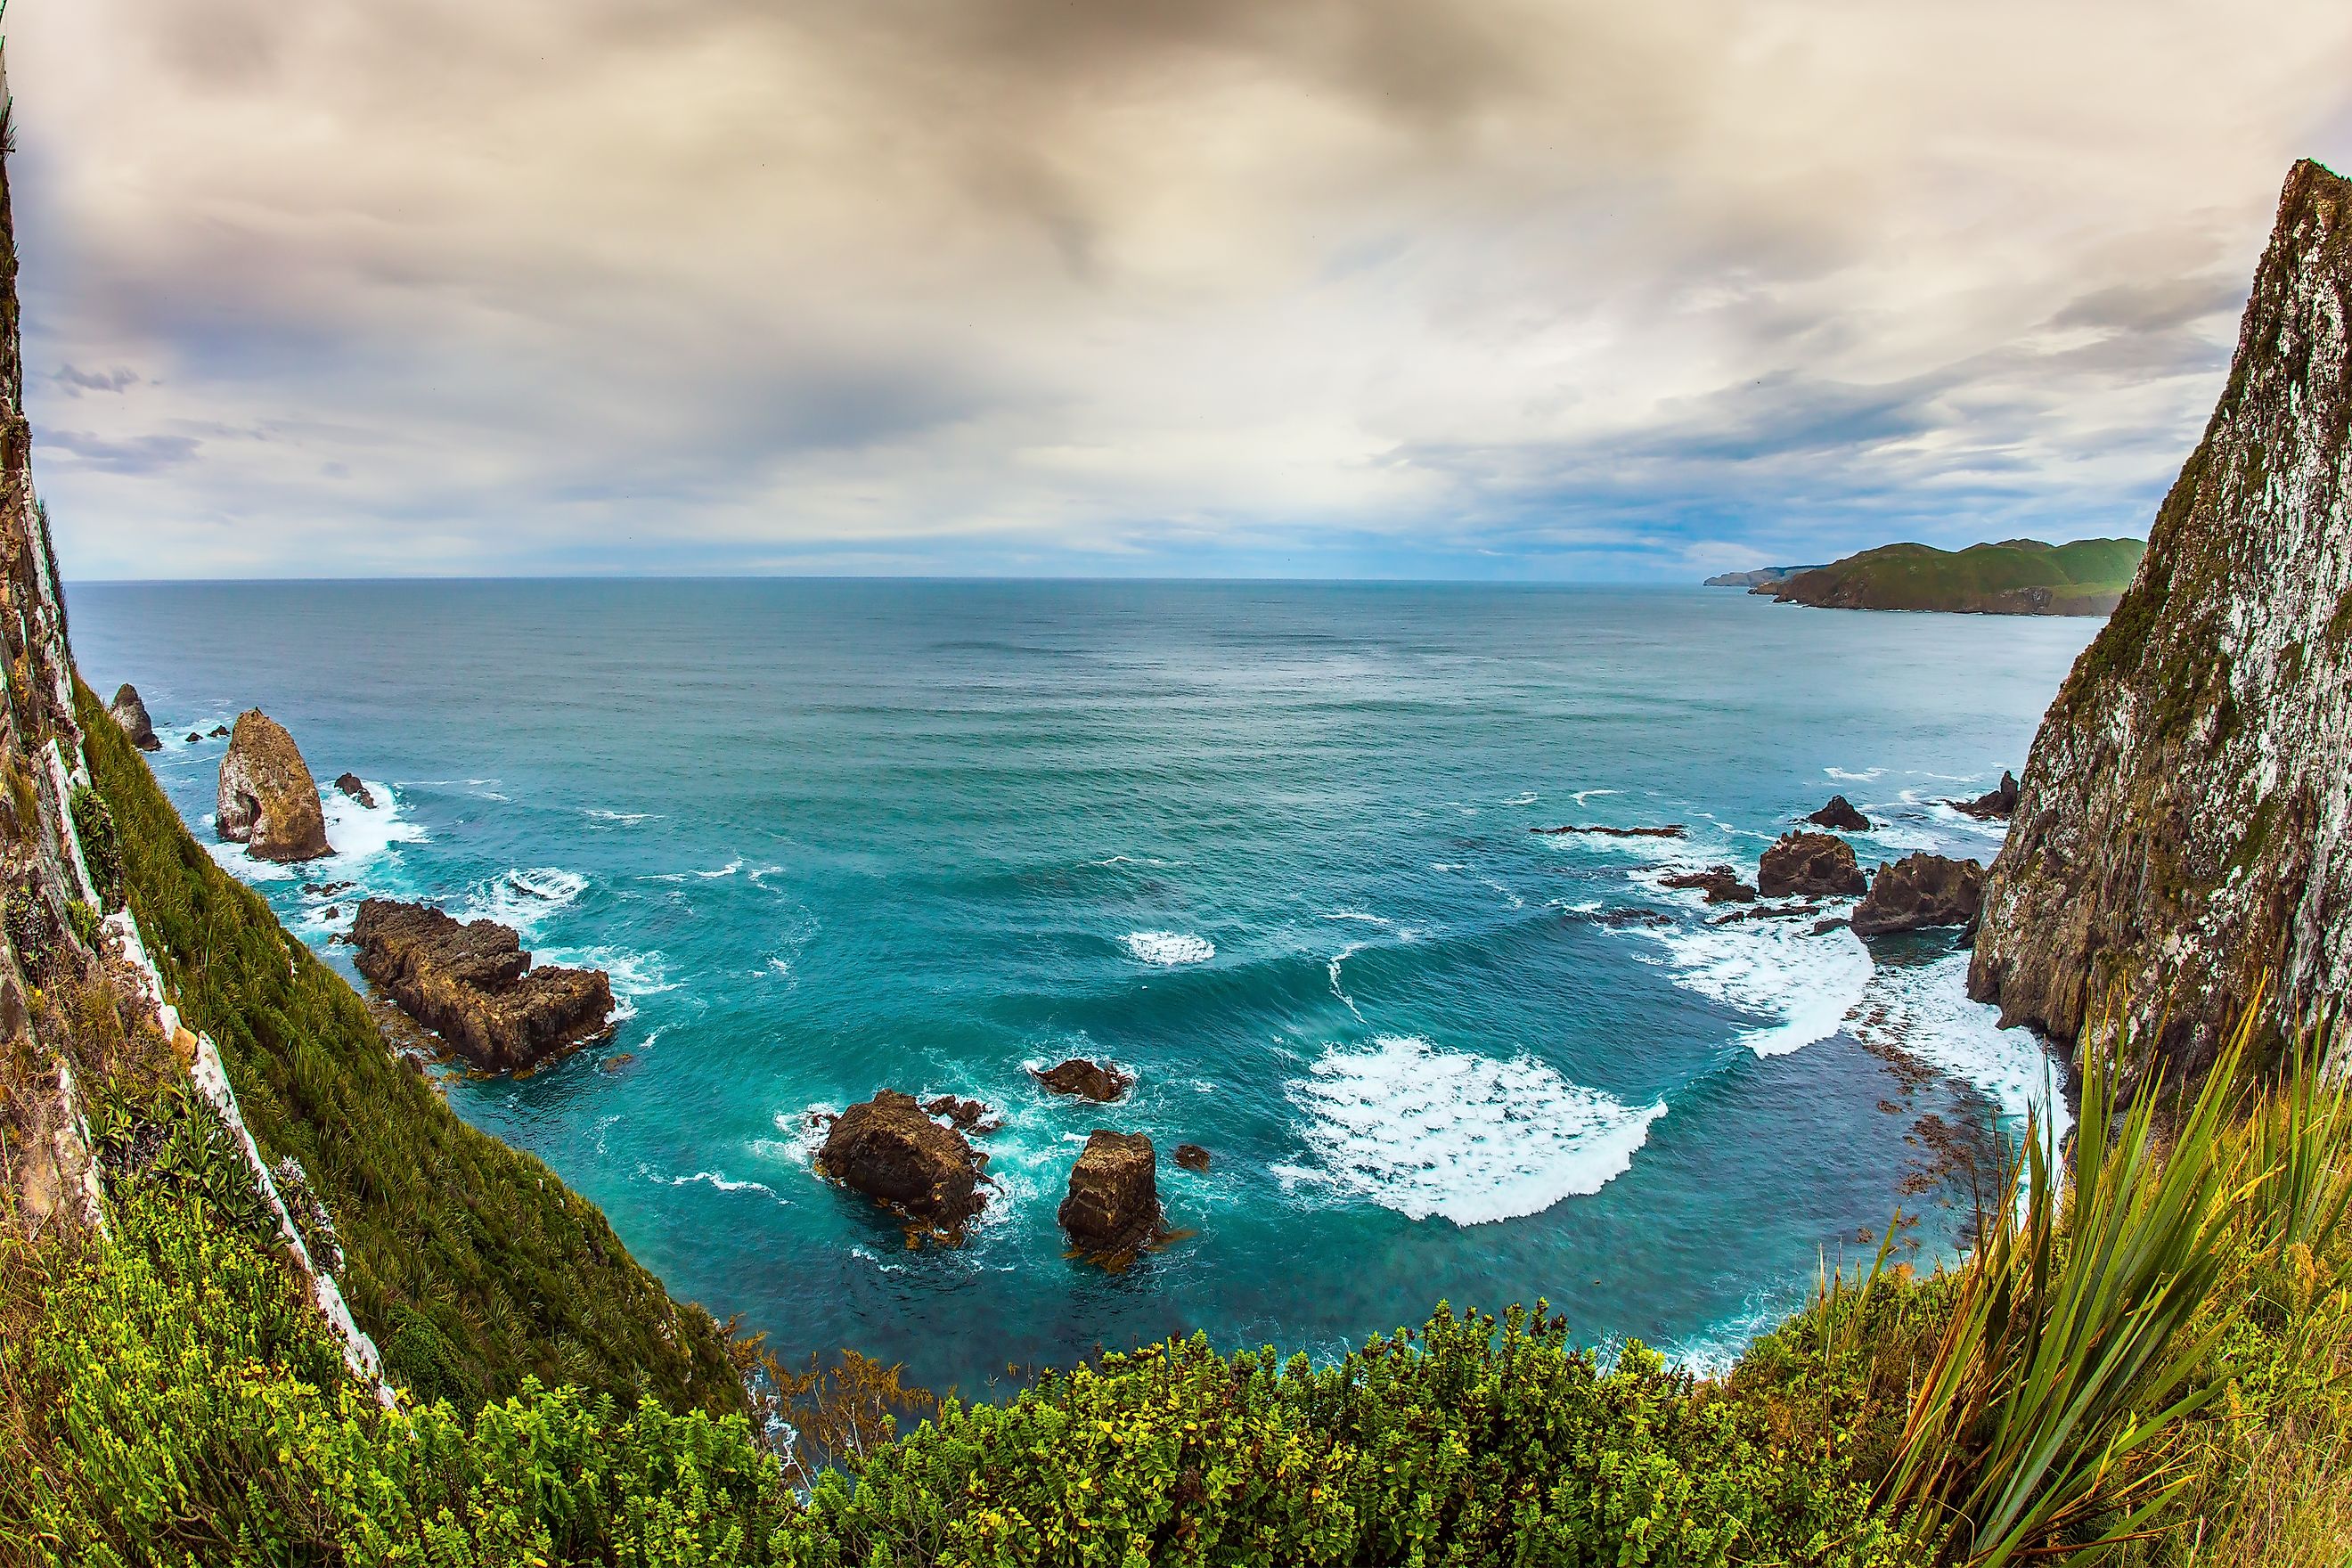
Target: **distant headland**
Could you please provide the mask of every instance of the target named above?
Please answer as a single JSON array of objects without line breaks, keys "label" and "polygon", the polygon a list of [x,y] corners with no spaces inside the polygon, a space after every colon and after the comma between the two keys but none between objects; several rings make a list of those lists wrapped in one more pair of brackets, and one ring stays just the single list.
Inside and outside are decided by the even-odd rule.
[{"label": "distant headland", "polygon": [[2111,612],[2132,580],[2147,547],[2141,539],[2089,539],[2054,546],[2027,538],[1977,544],[1955,552],[1908,542],[1864,551],[1822,566],[1767,568],[1709,577],[1706,586],[1742,586],[1781,601],[1822,607],[1989,614],[2103,616]]}]

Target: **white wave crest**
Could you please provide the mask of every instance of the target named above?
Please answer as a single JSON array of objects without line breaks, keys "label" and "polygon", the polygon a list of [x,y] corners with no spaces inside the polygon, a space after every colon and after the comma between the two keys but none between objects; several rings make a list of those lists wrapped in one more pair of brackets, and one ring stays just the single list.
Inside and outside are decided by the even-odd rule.
[{"label": "white wave crest", "polygon": [[1161,966],[1181,966],[1206,963],[1214,956],[1214,945],[1207,939],[1194,934],[1160,931],[1145,931],[1128,933],[1120,940],[1129,953],[1140,962]]},{"label": "white wave crest", "polygon": [[719,1172],[698,1171],[688,1175],[657,1178],[674,1188],[695,1184],[707,1184],[720,1192],[730,1193],[749,1191],[762,1194],[778,1204],[789,1205],[790,1201],[767,1184],[756,1181],[733,1179]]},{"label": "white wave crest", "polygon": [[1836,1034],[1873,976],[1872,959],[1863,942],[1845,928],[1811,936],[1811,922],[1801,918],[1742,921],[1732,924],[1637,928],[1664,948],[1675,984],[1727,1005],[1779,1020],[1743,1030],[1738,1038],[1761,1058],[1786,1054]]},{"label": "white wave crest", "polygon": [[540,922],[576,900],[589,885],[584,876],[557,868],[512,868],[500,876],[474,884],[464,905],[457,913],[461,920],[489,919],[526,933],[535,929]]},{"label": "white wave crest", "polygon": [[1829,766],[1823,770],[1827,777],[1845,782],[1861,783],[1870,782],[1883,776],[1886,770],[1883,767],[1874,767],[1860,772],[1853,772]]},{"label": "white wave crest", "polygon": [[1606,1094],[1570,1083],[1550,1068],[1528,1057],[1505,1061],[1440,1048],[1414,1037],[1381,1037],[1365,1047],[1329,1047],[1306,1078],[1286,1086],[1286,1094],[1309,1118],[1301,1130],[1316,1163],[1274,1167],[1286,1184],[1316,1184],[1419,1219],[1438,1215],[1464,1226],[1540,1213],[1570,1196],[1591,1194],[1626,1170],[1665,1104],[1632,1109]]},{"label": "white wave crest", "polygon": [[584,808],[582,814],[594,821],[620,826],[634,826],[647,821],[659,819],[659,814],[642,812],[624,812],[600,808]]},{"label": "white wave crest", "polygon": [[548,948],[534,955],[538,963],[599,969],[606,972],[616,997],[626,1000],[678,990],[683,983],[669,978],[665,955],[656,951],[639,951],[601,945],[571,948]]}]

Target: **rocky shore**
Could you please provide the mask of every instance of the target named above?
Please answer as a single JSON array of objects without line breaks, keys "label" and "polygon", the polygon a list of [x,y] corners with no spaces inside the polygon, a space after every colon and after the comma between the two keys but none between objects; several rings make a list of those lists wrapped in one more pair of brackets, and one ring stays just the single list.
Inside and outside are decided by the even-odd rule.
[{"label": "rocky shore", "polygon": [[361,903],[351,932],[358,970],[474,1067],[488,1072],[528,1070],[558,1053],[606,1033],[614,1004],[608,976],[601,971],[552,966],[536,968],[513,929],[484,919],[464,923],[430,906],[369,898]]}]

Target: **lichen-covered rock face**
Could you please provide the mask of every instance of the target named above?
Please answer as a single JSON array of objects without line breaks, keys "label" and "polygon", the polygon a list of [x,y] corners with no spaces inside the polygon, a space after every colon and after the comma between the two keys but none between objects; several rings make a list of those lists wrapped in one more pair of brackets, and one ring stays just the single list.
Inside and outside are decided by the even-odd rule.
[{"label": "lichen-covered rock face", "polygon": [[1158,1236],[1161,1213],[1156,1189],[1156,1155],[1149,1136],[1095,1130],[1070,1175],[1067,1193],[1058,1210],[1058,1221],[1073,1243],[1083,1252],[1106,1257],[1129,1253]]},{"label": "lichen-covered rock face", "polygon": [[162,743],[154,730],[151,718],[139,693],[131,684],[125,683],[120,686],[108,710],[110,715],[140,750],[150,752],[161,751]]},{"label": "lichen-covered rock face", "polygon": [[814,1163],[818,1173],[871,1198],[905,1216],[954,1234],[985,1207],[985,1195],[977,1190],[982,1162],[960,1132],[940,1125],[910,1095],[885,1089],[868,1101],[854,1104],[835,1120]]},{"label": "lichen-covered rock face", "polygon": [[1867,886],[1850,845],[1830,834],[1799,832],[1785,835],[1765,850],[1760,859],[1757,887],[1766,898],[1794,896],[1831,897],[1861,896]]},{"label": "lichen-covered rock face", "polygon": [[239,714],[222,763],[216,795],[215,828],[223,840],[246,843],[254,858],[278,862],[296,862],[331,855],[317,784],[287,730],[257,709]]},{"label": "lichen-covered rock face", "polygon": [[2274,1022],[2299,1026],[2352,988],[2352,183],[2306,161],[2293,169],[2247,304],[2229,380],[2203,437],[2159,510],[2137,579],[2048,710],[2022,779],[2010,837],[1990,871],[1969,983],[1975,995],[2000,1003],[2003,1023],[2031,1023],[2064,1040],[2106,1021],[2110,996],[2139,1035],[2160,1026],[2159,1048],[2178,1071],[2205,1063],[2268,974]]},{"label": "lichen-covered rock face", "polygon": [[1855,910],[1850,922],[1856,934],[1866,937],[1945,926],[1966,927],[1979,914],[1985,869],[1979,862],[1917,852],[1892,865],[1882,865],[1871,880],[1868,894]]},{"label": "lichen-covered rock face", "polygon": [[608,976],[600,971],[551,966],[536,969],[513,929],[485,920],[461,923],[437,909],[394,900],[369,899],[361,902],[352,931],[356,967],[419,1023],[433,1030],[473,1065],[493,1073],[526,1069],[560,1051],[605,1032],[614,1004]]}]

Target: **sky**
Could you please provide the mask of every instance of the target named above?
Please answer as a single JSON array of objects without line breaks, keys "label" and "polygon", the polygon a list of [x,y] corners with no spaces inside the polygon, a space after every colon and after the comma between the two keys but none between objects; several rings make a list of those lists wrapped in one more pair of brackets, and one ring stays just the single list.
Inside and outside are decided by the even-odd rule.
[{"label": "sky", "polygon": [[1454,0],[16,0],[5,20],[27,385],[37,470],[68,577],[92,579],[611,574],[906,574],[1686,581],[1715,570],[1824,560],[1879,542],[2141,534],[2219,393],[2245,290],[2294,157],[2352,171],[2352,5],[2301,3]]}]

